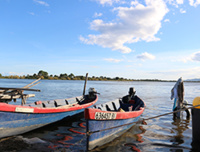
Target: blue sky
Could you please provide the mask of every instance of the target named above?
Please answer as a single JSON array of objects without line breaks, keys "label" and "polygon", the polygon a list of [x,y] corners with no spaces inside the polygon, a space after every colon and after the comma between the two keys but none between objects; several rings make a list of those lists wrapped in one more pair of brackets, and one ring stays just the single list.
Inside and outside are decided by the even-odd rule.
[{"label": "blue sky", "polygon": [[3,75],[24,75],[37,73],[40,69],[46,71],[50,74],[57,75],[64,73],[79,75],[84,75],[88,72],[90,76],[99,76],[116,77],[116,76],[133,79],[152,79],[175,80],[182,76],[183,79],[200,78],[200,20],[199,16],[200,12],[200,0],[135,0],[131,1],[127,0],[0,0],[0,57],[1,61],[0,72]]}]

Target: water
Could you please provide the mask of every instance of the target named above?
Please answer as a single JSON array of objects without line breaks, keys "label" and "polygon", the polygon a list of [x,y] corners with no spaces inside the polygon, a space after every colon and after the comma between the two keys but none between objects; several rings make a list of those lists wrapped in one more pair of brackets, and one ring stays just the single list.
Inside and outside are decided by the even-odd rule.
[{"label": "water", "polygon": [[[97,151],[128,151],[126,152],[136,151],[192,151],[192,119],[186,119],[185,115],[183,115],[181,120],[173,120],[173,115],[169,115],[145,121],[148,125],[140,124],[134,125],[130,130],[110,143],[94,150]],[[93,87],[100,93],[98,103],[102,103],[111,100],[122,97],[128,93],[129,87],[135,87],[137,95],[145,101],[146,105],[146,109],[141,118],[147,118],[170,112],[172,112],[173,102],[170,98],[171,90],[175,83],[176,82],[129,82],[95,81],[87,81],[87,91],[89,87]],[[45,151],[84,151],[86,147],[86,139],[84,134],[85,130],[85,119],[82,117],[71,120],[64,121],[45,127],[36,130],[22,135],[23,138],[29,140],[35,137],[47,142],[49,144],[44,144]],[[50,80],[41,80],[41,83],[33,87],[33,88],[42,90],[39,92],[25,92],[28,93],[33,93],[37,96],[33,98],[29,98],[28,102],[32,102],[38,100],[46,100],[67,98],[81,95],[83,91],[84,81]],[[184,83],[185,91],[185,99],[191,104],[194,98],[200,95],[200,90],[199,83],[186,82]],[[0,87],[22,87],[34,80],[22,80],[0,79]],[[18,100],[16,104],[20,104],[20,100]]]}]

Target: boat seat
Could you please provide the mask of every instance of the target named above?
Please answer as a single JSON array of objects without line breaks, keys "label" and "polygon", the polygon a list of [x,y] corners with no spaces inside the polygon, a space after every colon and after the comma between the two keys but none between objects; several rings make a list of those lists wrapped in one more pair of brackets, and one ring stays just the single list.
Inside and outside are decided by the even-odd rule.
[{"label": "boat seat", "polygon": [[81,102],[81,101],[83,97],[81,96],[79,96],[75,98],[61,99],[51,100],[40,102],[42,103],[36,103],[35,101],[35,104],[29,104],[28,106],[38,107],[49,108],[62,106],[67,105],[73,104]]},{"label": "boat seat", "polygon": [[72,104],[76,103],[76,98],[69,98],[67,99],[66,99],[68,103],[68,104]]},{"label": "boat seat", "polygon": [[103,111],[106,111],[106,107],[101,104],[97,105],[94,106],[95,109],[99,109]]},{"label": "boat seat", "polygon": [[112,103],[113,107],[115,111],[118,111],[119,108],[117,108],[115,103],[113,101]]},{"label": "boat seat", "polygon": [[68,104],[68,101],[67,103],[65,99],[57,99],[53,101],[55,102],[54,103],[55,107],[63,106]]},{"label": "boat seat", "polygon": [[43,103],[42,102],[42,107],[45,108],[47,106]]},{"label": "boat seat", "polygon": [[106,104],[106,109],[109,111],[115,111],[115,109],[112,103],[113,102],[108,102],[110,103]]},{"label": "boat seat", "polygon": [[117,110],[119,110],[120,106],[120,101],[121,100],[117,99],[113,101]]},{"label": "boat seat", "polygon": [[43,107],[42,102],[43,101],[37,101],[33,103],[26,104],[23,106],[36,107],[42,108]]},{"label": "boat seat", "polygon": [[77,102],[80,103],[83,101],[83,96],[80,96],[76,97]]},{"label": "boat seat", "polygon": [[42,102],[41,104],[35,105],[31,105],[29,106],[34,107],[43,108]]},{"label": "boat seat", "polygon": [[69,105],[68,101],[67,100],[66,98],[65,100],[66,104]]},{"label": "boat seat", "polygon": [[102,106],[102,111],[107,111],[106,105],[105,104],[103,105],[102,103],[101,108]]},{"label": "boat seat", "polygon": [[111,110],[108,105],[106,105],[106,109],[107,111],[111,111]]},{"label": "boat seat", "polygon": [[101,105],[94,105],[94,108],[97,109],[101,109]]},{"label": "boat seat", "polygon": [[101,107],[96,108],[102,110]]},{"label": "boat seat", "polygon": [[45,107],[48,108],[55,107],[54,100],[51,100],[47,101],[43,101],[42,104],[45,109]]},{"label": "boat seat", "polygon": [[119,107],[120,109],[120,104],[119,99],[115,99],[117,100],[114,100],[106,104],[107,105],[103,104],[95,105],[94,107],[95,109],[99,109],[103,111],[118,111]]},{"label": "boat seat", "polygon": [[106,107],[102,107],[101,110],[103,111],[107,111]]}]

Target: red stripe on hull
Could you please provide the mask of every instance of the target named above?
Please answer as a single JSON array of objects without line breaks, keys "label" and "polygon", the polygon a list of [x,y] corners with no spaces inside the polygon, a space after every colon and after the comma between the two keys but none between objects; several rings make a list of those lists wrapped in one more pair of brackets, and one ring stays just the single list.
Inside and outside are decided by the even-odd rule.
[{"label": "red stripe on hull", "polygon": [[[74,104],[74,106],[69,107],[68,105],[52,108],[43,108],[33,107],[17,105],[11,105],[4,103],[0,103],[0,111],[11,112],[19,112],[21,111],[16,111],[16,108],[20,108],[21,110],[25,109],[27,111],[23,111],[23,113],[58,113],[62,112],[73,111],[86,108],[93,105],[98,100],[98,96],[96,96],[96,99],[92,102],[80,105],[78,104]],[[32,111],[34,112],[29,112]]]},{"label": "red stripe on hull", "polygon": [[[97,111],[98,112],[105,114],[110,114],[108,113],[113,114],[117,115],[116,116],[115,119],[127,119],[136,117],[140,116],[143,112],[145,108],[140,108],[140,109],[136,111],[122,112],[117,112],[107,111],[103,111],[99,109],[88,108],[86,109],[85,110],[85,119],[95,119],[95,115]],[[101,120],[106,120],[104,119],[98,119]]]}]

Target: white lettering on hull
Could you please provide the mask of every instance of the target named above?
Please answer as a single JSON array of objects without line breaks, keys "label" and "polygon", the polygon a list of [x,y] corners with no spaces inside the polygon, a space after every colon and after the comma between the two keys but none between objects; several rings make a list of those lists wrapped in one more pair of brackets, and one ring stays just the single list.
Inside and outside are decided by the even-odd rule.
[{"label": "white lettering on hull", "polygon": [[26,108],[16,107],[15,112],[20,112],[29,113],[33,113],[34,111],[34,109],[30,108]]},{"label": "white lettering on hull", "polygon": [[112,119],[116,119],[116,113],[106,113],[100,112],[96,112],[95,115],[95,119],[98,120],[103,120]]}]

